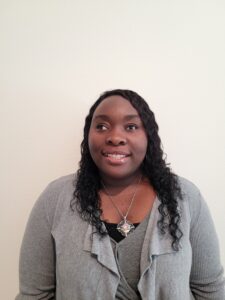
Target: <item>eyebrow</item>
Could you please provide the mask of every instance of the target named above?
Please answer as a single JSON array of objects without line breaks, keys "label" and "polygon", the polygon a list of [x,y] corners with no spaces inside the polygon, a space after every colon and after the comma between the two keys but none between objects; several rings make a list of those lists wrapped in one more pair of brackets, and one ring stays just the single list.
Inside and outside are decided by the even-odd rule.
[{"label": "eyebrow", "polygon": [[[140,119],[140,116],[137,114],[133,114],[129,115],[126,115],[124,118],[124,120],[129,121],[129,120],[137,118]],[[96,115],[94,118],[94,120],[97,119],[110,120],[110,117],[108,115],[100,114],[101,115]]]}]

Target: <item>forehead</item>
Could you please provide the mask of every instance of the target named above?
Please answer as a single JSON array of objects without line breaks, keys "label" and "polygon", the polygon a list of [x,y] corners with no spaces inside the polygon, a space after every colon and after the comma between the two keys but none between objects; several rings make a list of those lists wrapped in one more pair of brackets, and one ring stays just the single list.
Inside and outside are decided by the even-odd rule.
[{"label": "forehead", "polygon": [[97,116],[98,115],[121,115],[136,115],[140,116],[139,115],[136,109],[132,106],[130,102],[121,96],[112,96],[105,98],[99,105],[96,109],[93,115],[93,117]]}]

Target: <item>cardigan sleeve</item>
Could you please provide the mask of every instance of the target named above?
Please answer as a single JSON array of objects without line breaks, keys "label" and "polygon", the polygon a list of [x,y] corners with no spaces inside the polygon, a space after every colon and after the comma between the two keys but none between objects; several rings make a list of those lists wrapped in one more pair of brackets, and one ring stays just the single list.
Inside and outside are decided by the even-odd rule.
[{"label": "cardigan sleeve", "polygon": [[54,242],[51,233],[51,227],[46,209],[46,201],[50,200],[54,195],[48,187],[41,195],[35,204],[31,212],[26,228],[22,243],[20,254],[19,273],[20,289],[20,293],[17,295],[16,300],[34,300],[38,299],[49,300],[55,299],[55,255]]},{"label": "cardigan sleeve", "polygon": [[196,300],[224,300],[225,296],[223,270],[220,260],[219,245],[214,225],[207,205],[199,191],[198,191],[193,200],[191,209],[192,211],[192,217],[190,234],[190,238],[192,249],[192,266],[190,278],[190,286],[193,294]]}]

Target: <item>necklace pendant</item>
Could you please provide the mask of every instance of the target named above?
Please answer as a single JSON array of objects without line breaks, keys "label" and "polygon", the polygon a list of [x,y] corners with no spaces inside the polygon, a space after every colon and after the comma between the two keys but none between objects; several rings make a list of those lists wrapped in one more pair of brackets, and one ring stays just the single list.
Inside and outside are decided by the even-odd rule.
[{"label": "necklace pendant", "polygon": [[135,226],[125,218],[117,225],[117,229],[123,236],[127,237],[127,235],[135,229]]}]

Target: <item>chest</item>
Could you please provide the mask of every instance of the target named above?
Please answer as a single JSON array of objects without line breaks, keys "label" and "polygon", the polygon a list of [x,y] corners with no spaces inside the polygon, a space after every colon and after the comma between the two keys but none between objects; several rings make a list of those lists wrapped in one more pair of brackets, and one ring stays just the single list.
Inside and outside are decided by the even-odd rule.
[{"label": "chest", "polygon": [[141,223],[151,211],[156,195],[154,191],[150,186],[145,187],[136,194],[134,199],[132,199],[132,194],[125,194],[119,195],[115,197],[110,197],[106,194],[100,194],[100,206],[102,210],[102,214],[101,219],[109,223],[118,223],[124,218],[122,217],[127,215],[128,220],[133,223]]},{"label": "chest", "polygon": [[[101,239],[95,234],[93,234],[92,227],[84,222],[79,221],[75,222],[73,218],[65,220],[65,222],[61,221],[60,225],[52,232],[55,244],[57,293],[58,297],[57,300],[88,299],[96,299],[100,300],[106,299],[113,300],[115,296],[120,280],[120,275],[109,237]],[[154,207],[152,213],[142,247],[140,261],[140,271],[138,283],[138,289],[142,295],[142,299],[167,299],[171,300],[186,299],[184,295],[189,295],[189,280],[191,265],[191,248],[188,233],[184,235],[183,246],[179,252],[172,252],[165,239],[161,240],[158,235],[151,231],[151,228],[155,228],[154,224],[157,220],[154,219]]]}]

